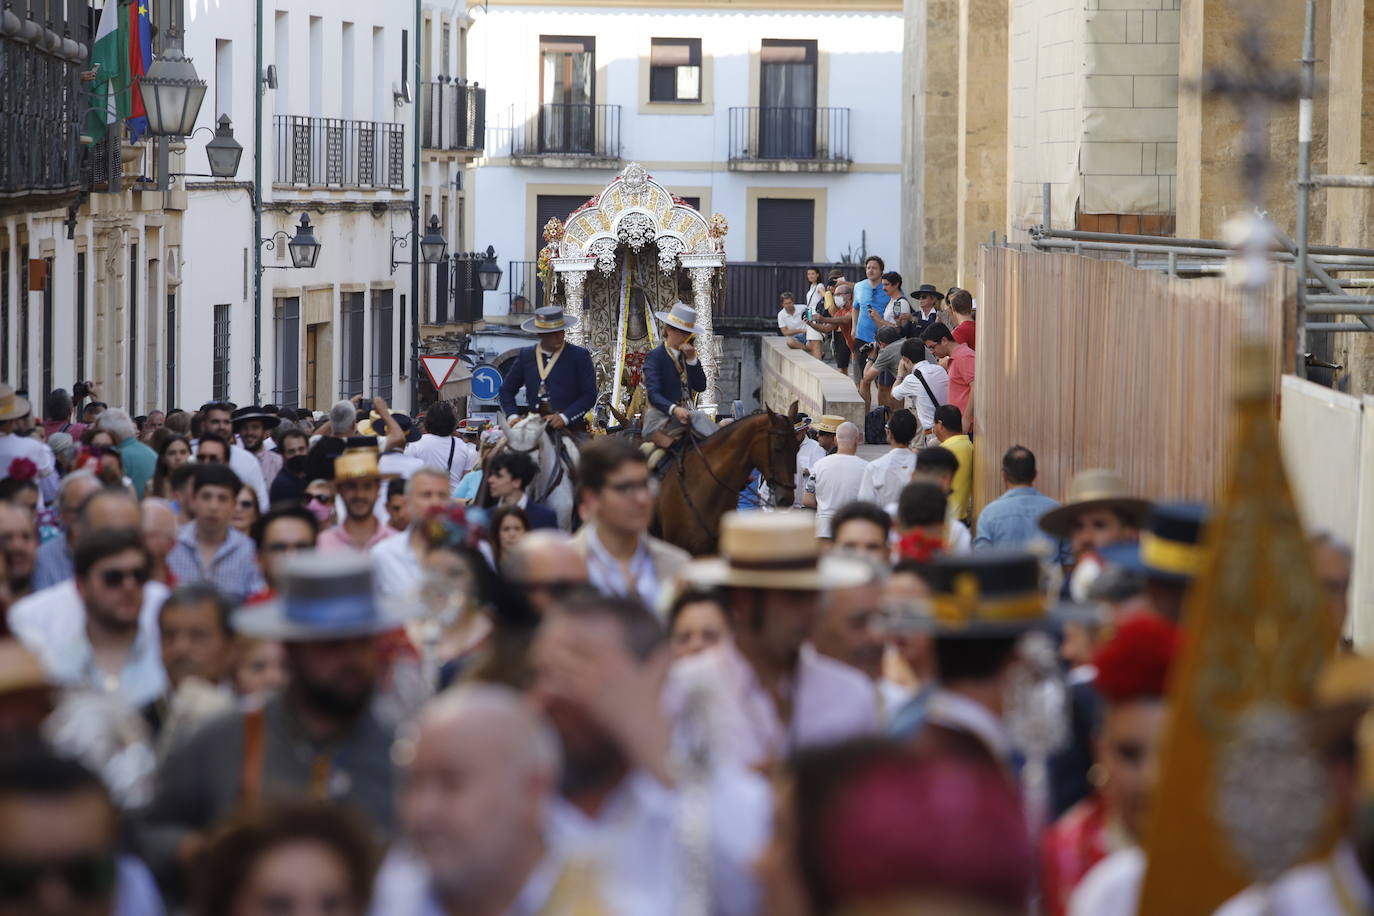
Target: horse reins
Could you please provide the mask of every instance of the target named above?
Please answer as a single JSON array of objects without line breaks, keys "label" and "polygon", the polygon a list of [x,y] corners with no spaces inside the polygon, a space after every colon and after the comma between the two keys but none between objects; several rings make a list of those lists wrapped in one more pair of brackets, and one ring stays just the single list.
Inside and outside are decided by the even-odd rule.
[{"label": "horse reins", "polygon": [[[709,536],[714,534],[692,499],[685,478],[685,460],[679,459],[677,463],[680,487],[685,501],[704,532]],[[719,478],[702,451],[698,440],[689,430],[687,435],[691,446],[701,461],[711,479],[723,490],[734,493],[734,489]],[[767,465],[764,482],[774,489],[782,485],[771,476],[773,459],[771,443],[775,437],[784,435],[783,431],[775,429],[770,421],[767,427],[769,442]],[[763,506],[762,500],[756,496],[745,500],[747,504],[757,509]]]}]

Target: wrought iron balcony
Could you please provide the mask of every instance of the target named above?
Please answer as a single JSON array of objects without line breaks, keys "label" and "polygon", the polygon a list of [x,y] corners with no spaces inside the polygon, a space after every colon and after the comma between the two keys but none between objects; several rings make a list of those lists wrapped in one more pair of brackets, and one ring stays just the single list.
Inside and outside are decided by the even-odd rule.
[{"label": "wrought iron balcony", "polygon": [[279,184],[319,187],[363,188],[404,190],[405,186],[405,129],[404,124],[296,116],[275,116],[276,145],[274,181]]},{"label": "wrought iron balcony", "polygon": [[89,102],[79,78],[88,52],[85,17],[73,15],[70,22],[62,20],[66,11],[59,8],[40,14],[45,5],[35,4],[32,16],[45,16],[44,20],[24,18],[24,3],[14,10],[5,2],[0,13],[5,20],[0,31],[0,138],[0,198],[22,199],[21,206],[51,206],[79,191],[83,183],[81,124]]},{"label": "wrought iron balcony", "polygon": [[423,128],[422,142],[425,149],[469,151],[482,151],[485,145],[485,116],[486,90],[460,80],[455,82],[443,79],[427,83],[424,88]]},{"label": "wrought iron balcony", "polygon": [[544,289],[538,278],[537,261],[509,261],[506,276],[508,285],[507,292],[510,314],[527,314],[544,305]]},{"label": "wrought iron balcony", "polygon": [[730,109],[729,145],[729,169],[739,171],[847,171],[851,163],[849,143],[849,108],[744,107]]},{"label": "wrought iron balcony", "polygon": [[516,125],[512,143],[512,158],[519,164],[582,166],[604,167],[619,162],[621,155],[620,106],[601,104],[543,104],[536,107],[523,122]]}]

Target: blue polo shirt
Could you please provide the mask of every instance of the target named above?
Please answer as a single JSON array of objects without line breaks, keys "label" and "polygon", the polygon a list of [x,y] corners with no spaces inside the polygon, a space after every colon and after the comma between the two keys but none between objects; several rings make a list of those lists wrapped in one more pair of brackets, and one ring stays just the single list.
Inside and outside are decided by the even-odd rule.
[{"label": "blue polo shirt", "polygon": [[876,334],[876,325],[868,311],[870,305],[881,314],[889,301],[889,297],[883,289],[881,281],[876,288],[865,278],[854,284],[854,306],[858,311],[858,318],[855,330],[855,339],[872,343]]}]

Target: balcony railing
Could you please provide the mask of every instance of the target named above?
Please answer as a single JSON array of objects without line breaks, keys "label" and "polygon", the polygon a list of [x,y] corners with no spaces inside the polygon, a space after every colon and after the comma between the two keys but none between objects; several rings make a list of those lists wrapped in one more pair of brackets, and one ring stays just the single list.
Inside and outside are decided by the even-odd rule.
[{"label": "balcony railing", "polygon": [[452,82],[442,79],[427,83],[424,88],[424,112],[422,144],[427,149],[480,151],[485,147],[485,115],[486,89],[460,81]]},{"label": "balcony railing", "polygon": [[[47,197],[75,193],[83,183],[81,123],[85,110],[92,102],[81,90],[79,75],[84,63],[66,51],[80,47],[75,40],[66,41],[39,22],[17,18],[6,2],[3,15],[22,25],[18,35],[0,37],[0,137],[6,138],[0,144],[0,196]],[[34,34],[33,43],[19,36]]]},{"label": "balcony railing", "polygon": [[276,132],[276,153],[274,179],[275,183],[320,187],[405,189],[405,129],[403,124],[295,116],[275,116],[274,121]]},{"label": "balcony railing", "polygon": [[809,162],[836,167],[846,167],[850,162],[849,133],[849,108],[744,107],[730,109],[729,158],[731,165],[755,163]]},{"label": "balcony railing", "polygon": [[538,277],[537,261],[509,261],[506,275],[508,287],[507,292],[510,314],[527,314],[544,305],[544,291]]},{"label": "balcony railing", "polygon": [[824,278],[833,269],[843,270],[847,280],[852,283],[863,276],[862,265],[845,264],[728,262],[725,271],[725,292],[720,314],[727,317],[775,318],[780,308],[779,295],[786,290],[792,292],[800,306],[805,304],[808,286],[806,272],[808,268],[820,267]]},{"label": "balcony railing", "polygon": [[600,104],[545,104],[537,106],[516,128],[511,155],[518,157],[577,157],[601,160],[619,160],[621,155],[620,106]]}]

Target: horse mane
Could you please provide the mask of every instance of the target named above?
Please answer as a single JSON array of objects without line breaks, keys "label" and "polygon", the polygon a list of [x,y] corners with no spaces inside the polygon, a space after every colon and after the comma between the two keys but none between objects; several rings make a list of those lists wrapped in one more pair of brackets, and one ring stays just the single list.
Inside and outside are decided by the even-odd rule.
[{"label": "horse mane", "polygon": [[[760,408],[720,429],[702,443],[716,440],[723,442],[727,441],[733,433],[737,432],[747,421],[756,417],[768,415],[768,410]],[[775,416],[785,417],[785,415],[772,412]]]}]

